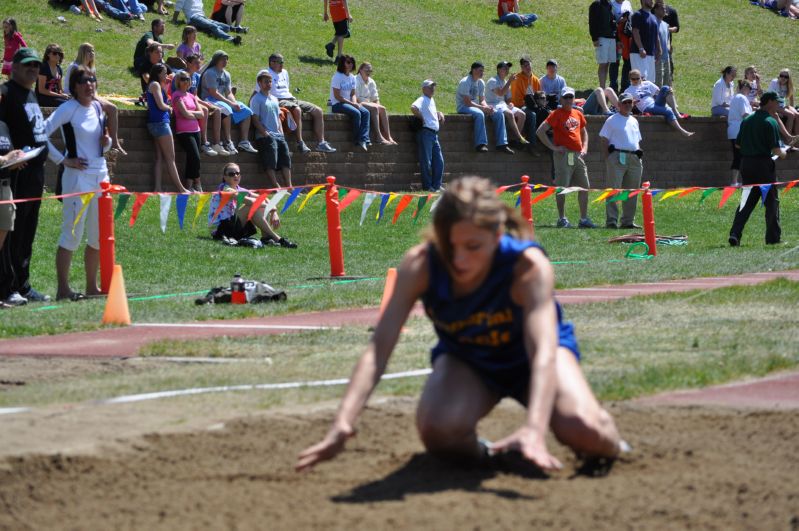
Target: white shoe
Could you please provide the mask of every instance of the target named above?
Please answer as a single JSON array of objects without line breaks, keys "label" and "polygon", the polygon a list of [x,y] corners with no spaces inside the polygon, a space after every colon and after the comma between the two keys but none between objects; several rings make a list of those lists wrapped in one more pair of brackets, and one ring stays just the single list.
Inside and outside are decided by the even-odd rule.
[{"label": "white shoe", "polygon": [[336,149],[331,146],[327,141],[322,141],[318,143],[316,150],[320,152],[324,152],[331,153],[336,152]]},{"label": "white shoe", "polygon": [[368,150],[368,146],[366,142],[360,142],[357,144],[362,151],[367,152]]},{"label": "white shoe", "polygon": [[234,145],[232,141],[229,141],[224,143],[224,147],[226,151],[228,151],[230,155],[233,155],[238,154],[238,151]]},{"label": "white shoe", "polygon": [[215,150],[213,148],[210,144],[211,143],[205,143],[200,146],[200,149],[201,153],[210,156],[217,156],[219,153]]},{"label": "white shoe", "polygon": [[247,140],[243,140],[238,143],[238,148],[241,150],[251,153],[258,153],[257,149],[251,145],[251,143]]},{"label": "white shoe", "polygon": [[27,304],[28,300],[17,292],[12,292],[5,301],[6,304],[10,306],[21,306]]},{"label": "white shoe", "polygon": [[218,155],[224,156],[228,156],[232,155],[221,143],[217,143],[210,146],[211,149]]}]

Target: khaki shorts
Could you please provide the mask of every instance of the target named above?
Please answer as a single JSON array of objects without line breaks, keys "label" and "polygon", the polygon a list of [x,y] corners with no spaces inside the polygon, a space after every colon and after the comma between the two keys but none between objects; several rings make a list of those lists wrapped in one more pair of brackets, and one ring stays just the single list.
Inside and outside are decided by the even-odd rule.
[{"label": "khaki shorts", "polygon": [[[13,231],[14,226],[16,206],[12,203],[0,204],[0,230],[5,231]],[[13,198],[9,180],[0,180],[0,201],[12,200]]]},{"label": "khaki shorts", "polygon": [[290,99],[283,99],[279,100],[279,106],[291,109],[291,108],[300,107],[302,114],[307,114],[311,112],[316,109],[322,110],[319,107],[309,102],[298,100],[295,98]]},{"label": "khaki shorts", "polygon": [[[564,152],[560,152],[554,151],[553,158],[555,173],[555,185],[559,187],[569,187],[576,186],[586,188],[590,188],[589,183],[586,164],[584,160],[579,156],[579,152],[568,151]],[[569,166],[569,157],[570,153],[573,159],[573,164]]]}]

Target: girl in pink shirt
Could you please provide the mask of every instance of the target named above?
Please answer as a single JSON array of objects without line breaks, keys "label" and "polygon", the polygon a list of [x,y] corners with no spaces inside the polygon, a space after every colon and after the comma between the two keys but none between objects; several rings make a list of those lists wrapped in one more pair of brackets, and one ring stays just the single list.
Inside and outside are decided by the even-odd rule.
[{"label": "girl in pink shirt", "polygon": [[13,57],[17,50],[23,47],[28,47],[18,30],[16,20],[12,18],[6,18],[3,22],[4,48],[3,64],[2,69],[2,74],[10,76]]}]

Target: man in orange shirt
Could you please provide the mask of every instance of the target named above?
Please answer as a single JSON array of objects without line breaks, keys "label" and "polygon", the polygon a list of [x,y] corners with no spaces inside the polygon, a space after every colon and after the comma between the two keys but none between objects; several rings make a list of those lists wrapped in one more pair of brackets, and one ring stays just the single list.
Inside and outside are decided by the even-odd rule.
[{"label": "man in orange shirt", "polygon": [[[588,150],[588,136],[584,114],[573,108],[575,93],[574,89],[565,86],[560,97],[561,106],[550,114],[537,130],[537,135],[543,144],[553,151],[553,159],[555,170],[555,186],[565,188],[573,186],[584,188],[577,192],[580,212],[579,228],[597,228],[587,215],[589,181],[584,158]],[[556,194],[556,200],[559,218],[557,228],[569,228],[571,225],[565,215],[565,194]],[[548,138],[547,133],[551,128],[553,135],[552,141]]]},{"label": "man in orange shirt", "polygon": [[325,45],[326,53],[328,57],[333,58],[333,50],[337,47],[336,63],[343,54],[343,45],[344,39],[350,37],[349,24],[353,20],[349,13],[347,0],[324,0],[324,21],[332,20],[335,32],[332,40]]},{"label": "man in orange shirt", "polygon": [[532,73],[531,58],[527,55],[523,55],[520,60],[520,66],[521,70],[516,76],[511,85],[511,101],[514,106],[524,110],[525,114],[525,123],[523,129],[523,135],[530,143],[531,150],[535,143],[535,137],[534,133],[537,125],[535,112],[531,109],[527,108],[525,101],[525,96],[529,95],[531,99],[535,92],[540,91],[541,87],[539,78]]}]

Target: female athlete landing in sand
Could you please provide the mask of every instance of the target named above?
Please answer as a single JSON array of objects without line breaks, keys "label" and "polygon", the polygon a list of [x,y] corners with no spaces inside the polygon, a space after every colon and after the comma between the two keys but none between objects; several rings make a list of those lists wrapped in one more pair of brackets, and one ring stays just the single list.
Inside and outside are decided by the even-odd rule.
[{"label": "female athlete landing in sand", "polygon": [[[428,241],[409,250],[399,268],[396,288],[369,344],[356,367],[331,429],[322,441],[300,453],[296,467],[299,471],[336,456],[355,433],[355,422],[384,371],[404,323],[416,300],[420,297],[440,339],[432,352],[433,371],[425,386],[417,411],[417,427],[423,444],[430,453],[446,458],[480,460],[490,452],[517,451],[544,471],[561,468],[561,464],[547,449],[545,436],[550,427],[559,441],[585,456],[616,457],[622,444],[612,417],[598,404],[578,364],[579,351],[571,324],[561,321],[561,308],[554,299],[554,268],[539,245],[526,239],[524,223],[498,197],[488,179],[467,176],[452,183],[445,192],[433,214],[433,231]],[[527,420],[520,429],[492,445],[477,440],[476,424],[506,395],[527,406]]]}]

